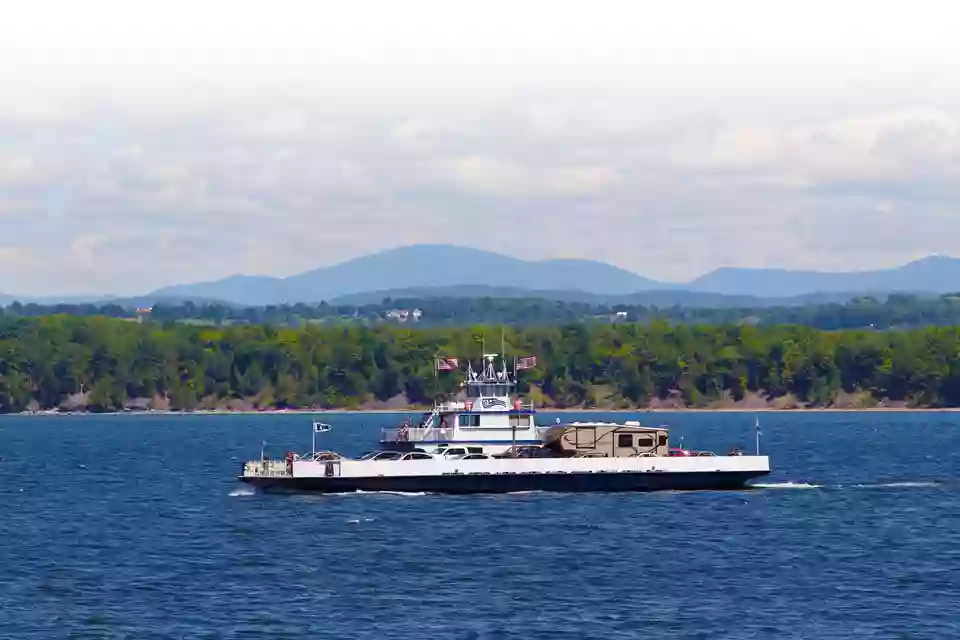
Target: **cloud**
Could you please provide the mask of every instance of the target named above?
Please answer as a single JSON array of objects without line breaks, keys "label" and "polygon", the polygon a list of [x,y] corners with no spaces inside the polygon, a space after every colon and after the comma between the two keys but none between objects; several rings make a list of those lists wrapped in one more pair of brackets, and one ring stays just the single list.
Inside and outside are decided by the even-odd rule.
[{"label": "cloud", "polygon": [[507,159],[478,156],[436,160],[429,175],[431,179],[441,184],[446,183],[450,188],[468,193],[504,197],[573,197],[598,196],[610,191],[619,181],[618,173],[613,167],[599,165],[594,166],[584,165],[537,166],[531,163],[526,164]]},{"label": "cloud", "polygon": [[415,3],[415,7],[363,1],[336,9],[294,1],[282,12],[243,2],[229,3],[231,21],[222,22],[223,5],[170,2],[155,11],[99,0],[63,12],[55,25],[39,0],[0,26],[0,80],[8,90],[0,107],[0,244],[8,254],[0,264],[0,290],[28,293],[142,292],[162,285],[246,273],[290,274],[399,244],[438,242],[469,244],[531,258],[592,256],[653,277],[684,280],[721,265],[845,268],[888,266],[929,253],[955,253],[960,241],[957,206],[960,174],[960,90],[943,80],[960,59],[948,22],[908,5],[812,2],[795,11],[747,0],[712,7],[682,1],[651,10],[626,3],[587,13],[579,3],[491,3],[467,16],[455,16],[446,3]]},{"label": "cloud", "polygon": [[21,155],[12,155],[6,156],[0,155],[0,187],[9,188],[14,188],[29,185],[36,182],[40,179],[38,168],[32,158]]},{"label": "cloud", "polygon": [[[32,136],[17,124],[1,123],[20,140],[4,157],[2,174],[11,194],[0,200],[6,230],[32,249],[55,248],[49,256],[56,269],[31,275],[35,289],[137,292],[175,281],[207,279],[239,272],[287,274],[398,244],[418,242],[466,242],[532,257],[598,257],[655,277],[684,278],[723,264],[798,266],[875,266],[949,249],[957,234],[951,228],[958,164],[958,112],[942,108],[892,109],[779,122],[728,111],[724,116],[677,112],[672,119],[622,118],[614,124],[568,101],[561,110],[502,103],[458,113],[427,107],[398,115],[330,110],[329,106],[301,102],[297,107],[238,105],[218,120],[216,111],[188,110],[165,122],[131,110],[110,121],[101,113],[88,113]],[[898,211],[897,245],[883,239],[885,211]],[[921,228],[904,218],[922,212],[929,224]],[[0,289],[10,289],[16,277],[6,269],[7,282]],[[884,253],[869,248],[873,237]]]},{"label": "cloud", "polygon": [[34,265],[36,261],[31,251],[22,248],[7,246],[0,246],[0,263],[7,267],[18,268],[22,268]]}]

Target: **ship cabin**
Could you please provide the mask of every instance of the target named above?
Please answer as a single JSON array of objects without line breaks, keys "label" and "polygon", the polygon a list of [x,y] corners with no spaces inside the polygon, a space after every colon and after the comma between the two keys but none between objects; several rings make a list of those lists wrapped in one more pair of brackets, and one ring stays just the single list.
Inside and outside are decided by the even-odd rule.
[{"label": "ship cabin", "polygon": [[417,448],[430,452],[440,452],[449,446],[469,446],[471,453],[496,453],[516,444],[539,444],[540,440],[535,422],[535,408],[515,395],[516,385],[505,365],[498,371],[492,361],[496,354],[488,354],[483,368],[478,374],[469,367],[458,398],[438,403],[431,412],[423,414],[416,424],[408,420],[399,428],[384,429],[381,435],[381,447],[396,450],[412,450]]},{"label": "ship cabin", "polygon": [[650,457],[669,456],[669,431],[663,427],[646,427],[635,421],[628,421],[622,424],[597,422],[576,422],[552,426],[543,433],[543,447],[562,457]]}]

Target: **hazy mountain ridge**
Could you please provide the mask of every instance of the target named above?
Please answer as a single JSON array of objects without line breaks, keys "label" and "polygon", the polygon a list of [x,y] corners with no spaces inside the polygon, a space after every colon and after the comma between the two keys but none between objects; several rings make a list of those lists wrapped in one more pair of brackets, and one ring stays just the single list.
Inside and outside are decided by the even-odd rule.
[{"label": "hazy mountain ridge", "polygon": [[746,292],[759,297],[793,296],[814,293],[870,291],[948,293],[960,289],[960,259],[943,256],[930,256],[895,268],[865,271],[841,272],[796,271],[781,269],[719,268],[692,281],[685,288],[694,291],[728,294],[741,294]]},{"label": "hazy mountain ridge", "polygon": [[960,259],[935,255],[889,269],[848,272],[793,271],[784,269],[718,268],[687,283],[669,283],[653,280],[600,261],[577,259],[527,260],[473,248],[444,245],[415,245],[391,249],[287,277],[233,275],[216,281],[168,286],[140,296],[51,296],[35,297],[0,294],[0,304],[29,303],[136,301],[138,305],[177,301],[216,302],[238,305],[333,302],[347,304],[378,302],[386,297],[530,297],[580,302],[704,306],[754,306],[848,300],[859,295],[899,292],[942,294],[960,290]]},{"label": "hazy mountain ridge", "polygon": [[318,302],[360,293],[417,287],[460,287],[467,291],[472,286],[503,287],[532,290],[569,290],[608,295],[627,294],[646,289],[671,287],[605,263],[586,260],[548,260],[535,262],[471,248],[442,245],[416,245],[382,252],[284,278],[233,276],[218,281],[168,287],[155,291],[156,295],[203,296],[251,304],[277,304],[287,302]]},{"label": "hazy mountain ridge", "polygon": [[378,300],[387,297],[414,297],[406,293],[416,290],[418,296],[429,295],[428,289],[436,290],[436,296],[466,296],[491,295],[484,290],[505,289],[513,292],[506,297],[545,297],[549,299],[588,301],[595,296],[606,301],[623,296],[623,302],[637,304],[637,296],[660,300],[662,304],[754,304],[761,299],[827,299],[840,301],[868,293],[906,292],[940,294],[960,290],[960,259],[933,255],[896,268],[853,272],[827,272],[721,267],[684,284],[660,282],[599,261],[567,259],[530,261],[476,249],[443,245],[415,245],[386,251],[285,278],[236,276],[215,282],[164,288],[154,293],[200,296],[251,304],[360,300]]}]

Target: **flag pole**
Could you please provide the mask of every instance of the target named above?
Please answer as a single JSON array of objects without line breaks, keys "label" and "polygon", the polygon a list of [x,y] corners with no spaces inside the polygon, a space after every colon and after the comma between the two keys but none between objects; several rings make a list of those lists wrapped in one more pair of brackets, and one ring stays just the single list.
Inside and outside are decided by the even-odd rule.
[{"label": "flag pole", "polygon": [[761,433],[759,420],[759,416],[757,414],[756,419],[756,455],[759,456],[760,454],[760,437]]}]

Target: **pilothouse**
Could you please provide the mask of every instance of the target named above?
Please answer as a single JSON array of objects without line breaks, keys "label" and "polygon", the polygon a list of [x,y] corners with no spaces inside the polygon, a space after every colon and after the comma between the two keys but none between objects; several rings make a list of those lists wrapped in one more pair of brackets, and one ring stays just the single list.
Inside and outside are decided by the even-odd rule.
[{"label": "pilothouse", "polygon": [[[516,358],[511,372],[504,357],[498,360],[498,354],[485,354],[478,371],[468,362],[465,376],[457,399],[439,402],[415,424],[408,422],[397,428],[384,429],[381,435],[381,448],[401,451],[423,450],[429,452],[439,452],[449,447],[465,448],[470,453],[499,454],[514,446],[540,443],[540,434],[535,421],[536,411],[533,405],[516,396],[516,372],[536,365],[535,357]],[[459,370],[459,358],[437,358],[435,368],[438,373]]]}]

